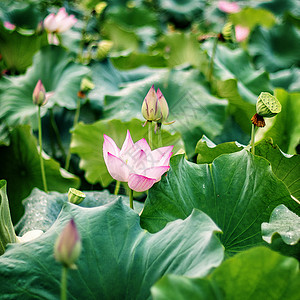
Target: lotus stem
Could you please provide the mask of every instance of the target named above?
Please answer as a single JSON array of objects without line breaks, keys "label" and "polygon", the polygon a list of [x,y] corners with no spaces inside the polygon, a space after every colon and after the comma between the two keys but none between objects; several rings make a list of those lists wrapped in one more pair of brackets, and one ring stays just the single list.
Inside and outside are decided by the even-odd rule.
[{"label": "lotus stem", "polygon": [[[73,127],[74,129],[77,124],[79,119],[81,104],[80,98],[78,98],[77,102],[77,106],[74,118],[73,125]],[[69,146],[68,152],[66,158],[65,165],[65,169],[68,170],[69,168],[71,156],[71,147]]]},{"label": "lotus stem", "polygon": [[114,195],[118,195],[120,187],[120,181],[116,181],[115,190],[114,191]]},{"label": "lotus stem", "polygon": [[251,139],[251,152],[254,156],[255,154],[255,126],[256,125],[252,124]]},{"label": "lotus stem", "polygon": [[152,136],[152,121],[148,121],[148,139],[149,145],[152,151],[153,147],[152,141],[153,143]]},{"label": "lotus stem", "polygon": [[130,208],[133,209],[134,209],[133,204],[133,191],[134,190],[130,189],[129,194]]},{"label": "lotus stem", "polygon": [[212,79],[214,63],[215,56],[218,42],[218,38],[216,37],[214,41],[210,63],[208,74],[208,80],[211,85],[212,83]]},{"label": "lotus stem", "polygon": [[55,121],[54,114],[52,108],[48,110],[50,110],[50,120],[52,128],[56,137],[57,143],[59,147],[59,148],[61,151],[63,156],[66,157],[66,154],[63,147],[59,131],[57,125]]},{"label": "lotus stem", "polygon": [[39,145],[39,149],[40,163],[42,178],[44,190],[47,194],[48,192],[46,178],[45,173],[44,162],[42,156],[42,126],[41,121],[40,106],[38,106],[38,129]]},{"label": "lotus stem", "polygon": [[61,283],[61,300],[67,300],[67,276],[68,268],[66,266],[62,266],[62,270]]}]

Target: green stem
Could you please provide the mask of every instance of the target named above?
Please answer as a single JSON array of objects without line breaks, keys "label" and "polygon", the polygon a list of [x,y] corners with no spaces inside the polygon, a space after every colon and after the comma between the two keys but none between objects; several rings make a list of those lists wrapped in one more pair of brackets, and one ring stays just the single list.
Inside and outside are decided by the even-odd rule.
[{"label": "green stem", "polygon": [[152,150],[153,148],[153,146],[152,141],[153,143],[152,136],[152,121],[148,121],[148,142],[151,149]]},{"label": "green stem", "polygon": [[[77,106],[74,118],[73,125],[73,127],[74,129],[77,124],[79,119],[81,103],[80,99],[78,98],[77,102]],[[71,150],[70,145],[69,147],[65,163],[65,169],[68,170],[69,168],[71,156]]]},{"label": "green stem", "polygon": [[41,121],[40,106],[38,106],[38,129],[39,145],[39,149],[40,163],[42,178],[44,190],[47,194],[48,192],[46,178],[45,173],[44,162],[42,156],[42,128]]},{"label": "green stem", "polygon": [[61,300],[67,300],[67,274],[68,268],[64,266],[62,267],[61,284]]},{"label": "green stem", "polygon": [[255,126],[256,125],[252,124],[251,139],[251,144],[250,142],[251,146],[251,152],[254,156],[255,154]]},{"label": "green stem", "polygon": [[130,189],[129,194],[130,208],[133,209],[134,209],[133,204],[133,191],[134,190]]},{"label": "green stem", "polygon": [[213,73],[214,61],[215,56],[218,42],[218,38],[216,37],[213,45],[212,54],[211,56],[209,69],[208,76],[208,80],[211,85],[212,83],[212,77]]},{"label": "green stem", "polygon": [[57,125],[55,121],[53,110],[52,107],[50,110],[49,108],[50,114],[50,120],[52,128],[56,137],[57,143],[59,147],[60,151],[61,150],[63,157],[66,157],[66,154],[63,147],[59,131]]},{"label": "green stem", "polygon": [[120,187],[120,181],[116,181],[115,190],[114,191],[114,195],[118,195]]},{"label": "green stem", "polygon": [[158,143],[158,147],[162,147],[163,146],[162,141],[162,134],[161,132],[162,128],[162,124],[157,123],[158,125],[157,129],[158,133],[157,131]]}]

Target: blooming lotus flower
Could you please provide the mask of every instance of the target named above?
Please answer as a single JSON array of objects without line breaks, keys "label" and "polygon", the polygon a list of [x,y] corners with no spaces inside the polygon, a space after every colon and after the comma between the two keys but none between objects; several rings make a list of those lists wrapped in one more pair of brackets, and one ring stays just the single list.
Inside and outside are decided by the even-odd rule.
[{"label": "blooming lotus flower", "polygon": [[77,21],[77,19],[73,16],[75,15],[68,15],[66,12],[64,7],[60,8],[57,14],[52,13],[47,16],[44,20],[43,25],[44,23],[44,27],[48,33],[48,42],[51,44],[58,45],[59,41],[56,35],[57,33],[61,33],[66,31],[70,29]]},{"label": "blooming lotus flower", "polygon": [[68,15],[66,12],[65,8],[63,7],[64,8],[60,8],[57,14],[52,13],[45,18],[44,21],[44,26],[47,31],[53,33],[59,33],[64,32],[70,29],[77,21],[77,19],[73,16],[75,15]]},{"label": "blooming lotus flower", "polygon": [[162,147],[151,151],[150,147],[145,139],[141,139],[135,143],[133,143],[129,130],[127,130],[127,135],[121,149],[118,148],[113,139],[106,135],[104,135],[103,151],[103,156],[109,173],[116,181],[128,182],[128,186],[133,190],[139,192],[145,191],[152,187],[154,183],[160,181],[162,175],[170,168],[169,163],[172,152],[173,146]]},{"label": "blooming lotus flower", "polygon": [[240,7],[239,6],[236,2],[220,1],[218,3],[218,8],[222,11],[226,13],[236,13],[240,11]]},{"label": "blooming lotus flower", "polygon": [[75,267],[75,263],[79,256],[81,252],[81,240],[74,221],[72,218],[58,237],[55,244],[54,249],[54,255],[56,260],[61,263],[66,267],[73,268]]},{"label": "blooming lotus flower", "polygon": [[235,34],[236,40],[237,42],[241,42],[245,40],[248,36],[250,32],[250,29],[248,27],[244,27],[240,25],[236,25],[235,28]]}]

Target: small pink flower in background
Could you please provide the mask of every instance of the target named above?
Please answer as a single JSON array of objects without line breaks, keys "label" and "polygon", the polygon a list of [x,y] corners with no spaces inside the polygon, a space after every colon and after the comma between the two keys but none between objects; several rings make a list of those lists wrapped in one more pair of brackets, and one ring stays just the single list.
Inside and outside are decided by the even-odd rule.
[{"label": "small pink flower in background", "polygon": [[133,143],[129,130],[127,130],[126,138],[122,146],[121,150],[118,148],[113,139],[106,135],[104,135],[103,151],[103,155],[108,171],[113,178],[118,181],[128,182],[128,187],[135,191],[140,192],[146,191],[152,187],[154,183],[160,181],[162,175],[170,168],[169,163],[172,153],[173,146],[162,147],[151,151],[150,147],[145,139],[141,139],[135,143]]},{"label": "small pink flower in background", "polygon": [[235,34],[236,40],[237,42],[241,42],[245,40],[248,36],[250,32],[250,29],[247,27],[242,26],[240,25],[236,25],[235,28]]},{"label": "small pink flower in background", "polygon": [[3,24],[6,29],[11,30],[13,30],[17,27],[15,25],[7,21],[5,21],[4,24]]},{"label": "small pink flower in background", "polygon": [[68,15],[66,12],[64,7],[60,8],[57,14],[52,13],[45,18],[44,21],[44,26],[47,31],[53,33],[59,33],[64,32],[70,29],[77,21],[77,19],[73,16],[75,15]]},{"label": "small pink flower in background", "polygon": [[239,6],[236,2],[220,1],[218,3],[218,8],[222,11],[226,13],[236,13],[240,11],[240,7]]},{"label": "small pink flower in background", "polygon": [[57,14],[52,13],[50,14],[45,18],[43,23],[44,27],[48,33],[48,40],[50,44],[58,45],[59,41],[56,35],[57,33],[61,33],[66,31],[70,29],[77,21],[77,19],[73,16],[75,15],[68,15],[64,7],[60,8]]}]

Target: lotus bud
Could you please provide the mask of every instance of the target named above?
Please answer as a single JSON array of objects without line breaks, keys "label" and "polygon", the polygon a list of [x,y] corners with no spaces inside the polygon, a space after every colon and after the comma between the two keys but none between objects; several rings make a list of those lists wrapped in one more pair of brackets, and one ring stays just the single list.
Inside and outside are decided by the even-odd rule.
[{"label": "lotus bud", "polygon": [[104,60],[102,59],[106,58],[110,51],[113,45],[113,42],[109,40],[103,40],[99,42],[97,46],[96,58],[99,60]]},{"label": "lotus bud", "polygon": [[38,80],[38,81],[33,92],[33,102],[35,105],[42,106],[46,104],[47,103],[46,92],[41,80]]},{"label": "lotus bud", "polygon": [[166,121],[169,115],[169,108],[166,100],[159,88],[157,90],[157,96],[159,103],[159,104],[161,111],[162,119],[161,117],[161,122],[162,122]]},{"label": "lotus bud", "polygon": [[70,188],[68,192],[68,201],[71,203],[79,205],[77,204],[79,204],[85,199],[86,195],[82,192],[76,189],[72,188]]},{"label": "lotus bud", "polygon": [[95,86],[92,81],[87,78],[83,78],[81,82],[80,88],[80,92],[81,91],[85,93],[89,91],[90,90],[94,89]]},{"label": "lotus bud", "polygon": [[99,15],[103,12],[107,5],[107,3],[103,1],[101,2],[100,2],[95,6],[95,10],[98,15]]},{"label": "lotus bud", "polygon": [[[231,22],[227,22],[229,23],[226,23],[222,29],[221,36],[220,38],[219,36],[219,40],[224,41],[232,41],[234,36],[234,27],[232,23]],[[221,40],[222,39],[224,40]]]},{"label": "lotus bud", "polygon": [[259,96],[256,105],[256,111],[260,116],[269,118],[274,116],[278,114],[281,110],[281,105],[277,98],[267,92],[262,92]]},{"label": "lotus bud", "polygon": [[155,93],[154,85],[152,85],[146,96],[142,105],[142,113],[144,117],[147,121],[156,121],[160,120],[162,116],[161,114],[161,110],[156,92]]},{"label": "lotus bud", "polygon": [[55,244],[54,251],[54,255],[55,259],[63,265],[68,268],[76,268],[75,263],[79,256],[81,252],[81,242],[80,237],[73,219],[71,219],[58,237]]}]

